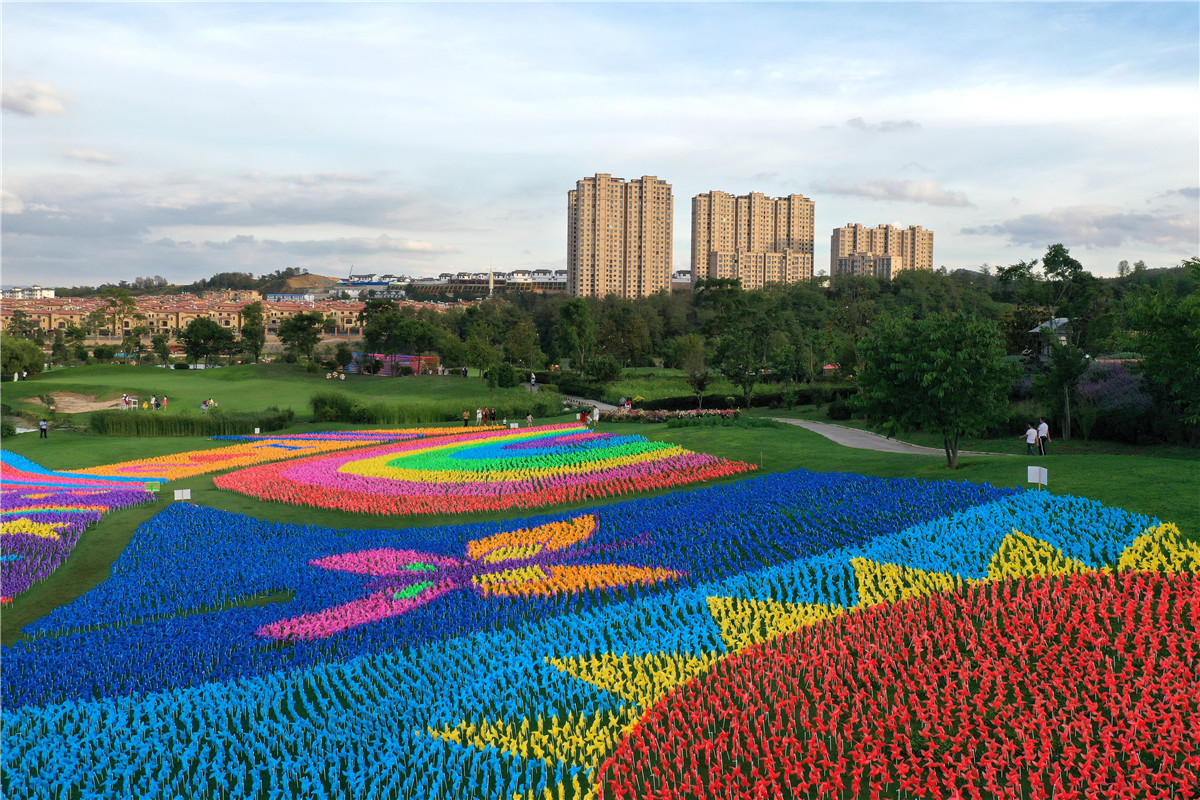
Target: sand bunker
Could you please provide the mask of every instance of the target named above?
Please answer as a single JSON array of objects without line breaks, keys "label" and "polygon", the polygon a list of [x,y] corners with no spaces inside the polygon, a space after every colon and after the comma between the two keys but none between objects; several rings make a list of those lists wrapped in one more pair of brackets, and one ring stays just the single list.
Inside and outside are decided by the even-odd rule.
[{"label": "sand bunker", "polygon": [[[99,400],[93,396],[76,393],[59,392],[50,395],[54,402],[53,403],[59,413],[71,414],[121,408],[121,402],[120,398],[109,400]],[[40,398],[29,398],[29,402],[46,405]]]}]

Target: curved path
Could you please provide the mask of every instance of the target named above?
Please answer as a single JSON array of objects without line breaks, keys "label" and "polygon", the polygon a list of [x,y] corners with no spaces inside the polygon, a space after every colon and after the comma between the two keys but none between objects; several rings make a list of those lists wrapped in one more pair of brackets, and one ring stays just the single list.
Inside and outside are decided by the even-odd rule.
[{"label": "curved path", "polygon": [[[936,455],[945,456],[945,450],[915,445],[887,438],[878,434],[844,426],[799,419],[773,418],[779,422],[796,425],[819,434],[839,444],[856,449],[866,449],[893,453],[919,455]],[[960,450],[959,456],[992,455],[1003,455],[1005,454]]]}]

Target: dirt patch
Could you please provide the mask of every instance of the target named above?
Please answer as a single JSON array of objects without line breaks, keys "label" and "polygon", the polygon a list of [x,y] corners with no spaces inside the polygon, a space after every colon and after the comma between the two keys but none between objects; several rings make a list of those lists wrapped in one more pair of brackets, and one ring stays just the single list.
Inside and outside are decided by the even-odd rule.
[{"label": "dirt patch", "polygon": [[[76,393],[59,392],[50,395],[58,412],[67,414],[84,413],[95,411],[121,408],[121,398],[110,400],[98,400],[94,396]],[[40,398],[29,398],[29,402],[41,405],[46,405]]]}]

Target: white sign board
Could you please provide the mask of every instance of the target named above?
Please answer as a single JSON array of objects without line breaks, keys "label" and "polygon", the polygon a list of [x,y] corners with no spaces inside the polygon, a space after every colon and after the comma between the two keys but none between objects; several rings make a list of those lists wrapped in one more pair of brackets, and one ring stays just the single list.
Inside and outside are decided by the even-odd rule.
[{"label": "white sign board", "polygon": [[255,435],[259,435],[260,433],[260,429],[259,427],[255,427],[254,429],[254,433]]},{"label": "white sign board", "polygon": [[181,490],[174,490],[174,497],[175,501],[191,500],[191,489],[183,489]]},{"label": "white sign board", "polygon": [[1048,485],[1048,472],[1045,467],[1027,466],[1027,482],[1039,484],[1039,488],[1043,485]]}]

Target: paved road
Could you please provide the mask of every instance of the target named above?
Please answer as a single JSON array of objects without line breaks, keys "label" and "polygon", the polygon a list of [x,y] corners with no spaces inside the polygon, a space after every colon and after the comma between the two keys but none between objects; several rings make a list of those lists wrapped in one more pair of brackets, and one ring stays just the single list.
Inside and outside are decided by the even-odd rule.
[{"label": "paved road", "polygon": [[[903,454],[945,456],[945,451],[939,448],[932,448],[896,441],[874,433],[838,425],[805,420],[776,418],[776,421],[799,426],[819,434],[835,442],[851,448]],[[1000,454],[961,450],[959,456],[988,455],[1000,455]]]}]

